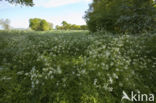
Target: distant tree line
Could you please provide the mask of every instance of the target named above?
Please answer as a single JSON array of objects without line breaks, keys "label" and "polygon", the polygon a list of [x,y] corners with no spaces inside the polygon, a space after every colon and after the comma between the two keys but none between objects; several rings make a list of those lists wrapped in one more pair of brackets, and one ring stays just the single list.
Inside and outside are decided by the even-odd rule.
[{"label": "distant tree line", "polygon": [[63,21],[62,24],[62,26],[56,25],[56,29],[59,30],[87,30],[88,29],[87,25],[82,25],[70,24],[65,21]]},{"label": "distant tree line", "polygon": [[[53,24],[46,21],[46,20],[38,18],[32,18],[34,19],[30,19],[29,22],[29,26],[32,30],[39,31],[46,31],[54,29],[53,28]],[[63,21],[62,24],[62,26],[56,25],[56,29],[59,30],[87,30],[88,29],[87,25],[82,25],[70,24],[65,21]]]},{"label": "distant tree line", "polygon": [[104,30],[112,32],[123,33],[128,32],[133,33],[137,33],[153,31],[156,27],[156,4],[155,0],[93,0],[93,2],[90,6],[89,10],[87,11],[86,12],[85,18],[89,29],[90,31],[95,32],[99,30]]},{"label": "distant tree line", "polygon": [[[45,31],[52,30],[53,28],[53,23],[51,23],[45,20],[46,19],[35,18],[31,18],[33,19],[29,19],[29,28],[36,31]],[[63,21],[62,24],[62,26],[58,26],[57,24],[55,29],[60,30],[88,30],[88,29],[87,25],[82,25],[70,24],[65,21]],[[0,26],[5,30],[7,30],[11,29],[10,22],[10,20],[8,19],[0,19]]]},{"label": "distant tree line", "polygon": [[53,24],[46,21],[47,20],[36,18],[32,19],[30,19],[29,22],[29,26],[32,30],[39,31],[47,31],[53,29]]}]

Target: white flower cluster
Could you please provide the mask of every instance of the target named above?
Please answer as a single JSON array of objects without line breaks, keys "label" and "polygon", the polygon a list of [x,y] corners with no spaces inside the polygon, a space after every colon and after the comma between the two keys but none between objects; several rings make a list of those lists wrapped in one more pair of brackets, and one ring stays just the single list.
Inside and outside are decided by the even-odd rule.
[{"label": "white flower cluster", "polygon": [[[63,39],[67,36],[59,36],[44,40],[40,40],[38,44],[34,44],[30,41],[28,44],[33,44],[30,47],[26,45],[26,48],[19,50],[24,53],[18,54],[13,58],[20,63],[25,66],[29,63],[30,65],[32,61],[22,60],[28,56],[32,56],[32,52],[38,57],[32,62],[42,66],[36,66],[32,67],[31,71],[24,74],[29,77],[30,77],[32,88],[34,88],[40,85],[45,85],[46,81],[50,81],[55,80],[57,76],[62,75],[55,83],[58,85],[61,83],[65,87],[68,83],[71,78],[77,78],[81,80],[88,78],[86,82],[91,81],[95,88],[103,89],[111,92],[115,89],[112,86],[117,85],[121,87],[126,84],[135,87],[133,79],[135,75],[137,78],[141,78],[136,73],[137,69],[143,69],[148,68],[148,62],[151,63],[153,68],[156,68],[156,63],[144,56],[140,56],[142,51],[145,46],[141,46],[137,41],[138,37],[132,37],[127,35],[119,36],[110,36],[106,35],[102,36],[89,36],[85,38],[78,37],[82,39],[81,40],[73,38],[68,35],[68,39]],[[23,75],[25,71],[19,71],[16,75]],[[81,85],[84,83],[80,80],[79,83]],[[19,66],[15,65],[13,68],[17,68]],[[143,44],[146,41],[142,41]],[[40,52],[36,51],[40,49]],[[20,47],[20,43],[18,46]],[[149,52],[151,51],[146,51]]]}]

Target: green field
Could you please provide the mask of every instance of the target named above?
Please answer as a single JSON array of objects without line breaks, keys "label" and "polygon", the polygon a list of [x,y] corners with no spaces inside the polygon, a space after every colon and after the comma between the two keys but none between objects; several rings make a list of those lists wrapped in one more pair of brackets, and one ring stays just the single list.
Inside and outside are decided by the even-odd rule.
[{"label": "green field", "polygon": [[[105,32],[90,33],[87,31],[54,31],[44,32],[22,31],[0,31],[0,103],[121,103],[122,93],[125,90],[128,94],[132,91],[139,93],[136,91],[141,91],[141,93],[147,94],[151,93],[156,94],[156,34],[125,35],[117,34],[113,34]],[[126,101],[123,103],[130,103],[132,102]]]}]

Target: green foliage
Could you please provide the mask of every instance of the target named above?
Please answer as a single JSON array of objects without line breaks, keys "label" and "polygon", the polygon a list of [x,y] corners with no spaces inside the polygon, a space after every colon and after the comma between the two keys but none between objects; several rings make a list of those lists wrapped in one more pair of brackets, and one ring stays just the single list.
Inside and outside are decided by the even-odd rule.
[{"label": "green foliage", "polygon": [[29,26],[32,30],[39,31],[47,31],[52,29],[52,24],[47,22],[46,20],[37,18],[33,18],[35,19],[30,19],[29,22],[30,23]]},{"label": "green foliage", "polygon": [[62,25],[65,26],[69,25],[68,24],[66,21],[62,21]]},{"label": "green foliage", "polygon": [[103,32],[97,33],[94,35],[87,35],[81,31],[74,32],[64,31],[43,32],[41,33],[37,32],[17,31],[0,31],[0,62],[0,102],[7,103],[77,103],[121,103],[122,92],[123,90],[127,92],[140,90],[143,93],[156,93],[156,76],[155,78],[156,72],[155,68],[156,57],[155,53],[156,49],[155,47],[156,35],[144,35],[136,36],[122,35],[114,36],[109,34],[101,35]]},{"label": "green foliage", "polygon": [[63,21],[62,24],[62,26],[60,26],[56,25],[56,29],[59,30],[87,30],[88,29],[86,25],[81,25],[69,24],[65,21]]},{"label": "green foliage", "polygon": [[152,35],[150,34],[146,35],[134,36],[125,35],[121,36],[115,36],[105,33],[105,35],[100,35],[104,33],[99,32],[94,35],[87,35],[81,31],[74,32],[64,31],[43,32],[41,33],[37,32],[17,31],[0,31],[0,62],[0,102],[7,103],[12,103],[10,102],[19,103],[121,103],[122,92],[123,90],[127,92],[140,90],[143,93],[156,93],[156,89],[155,85],[156,77],[155,78],[156,72],[155,68],[156,57],[155,53],[156,49],[155,47],[156,35]]},{"label": "green foliage", "polygon": [[87,25],[82,25],[80,26],[81,30],[88,30],[88,29]]},{"label": "green foliage", "polygon": [[46,31],[50,29],[50,27],[48,23],[49,22],[47,22],[44,20],[43,19],[40,23],[40,28],[42,31]]},{"label": "green foliage", "polygon": [[34,4],[33,5],[33,0],[4,0],[12,4],[17,4],[29,6],[33,6]]},{"label": "green foliage", "polygon": [[156,22],[155,18],[156,16],[156,8],[153,0],[110,0],[94,0],[92,4],[91,3],[90,8],[86,13],[85,19],[86,19],[89,29],[90,30],[93,32],[104,29],[110,32],[114,32],[123,33],[127,32],[134,33],[139,33],[144,32],[151,31],[155,28]]},{"label": "green foliage", "polygon": [[36,30],[36,31],[40,30],[40,25],[41,19],[35,18],[34,19],[30,19],[29,22],[30,23],[29,26],[32,30]]}]

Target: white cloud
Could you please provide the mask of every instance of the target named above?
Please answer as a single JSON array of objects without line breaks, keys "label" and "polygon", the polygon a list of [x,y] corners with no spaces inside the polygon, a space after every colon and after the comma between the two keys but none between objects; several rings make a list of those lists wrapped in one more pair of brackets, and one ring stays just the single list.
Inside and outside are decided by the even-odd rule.
[{"label": "white cloud", "polygon": [[34,2],[36,6],[47,7],[45,8],[55,7],[64,6],[65,5],[72,4],[80,2],[85,2],[89,3],[93,0],[35,0]]}]

